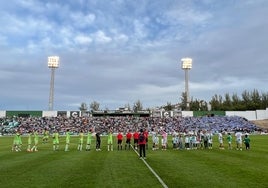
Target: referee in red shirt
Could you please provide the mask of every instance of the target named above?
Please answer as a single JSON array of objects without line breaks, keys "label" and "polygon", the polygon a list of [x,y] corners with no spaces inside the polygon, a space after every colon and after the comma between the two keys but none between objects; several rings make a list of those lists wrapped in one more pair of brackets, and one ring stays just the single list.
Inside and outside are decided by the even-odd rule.
[{"label": "referee in red shirt", "polygon": [[130,146],[131,142],[132,134],[129,130],[126,135],[126,139],[125,150],[126,150],[128,144],[128,148],[130,151]]},{"label": "referee in red shirt", "polygon": [[144,157],[142,158],[146,159],[146,152],[145,154],[146,147],[145,149],[146,143],[146,139],[145,135],[143,131],[143,129],[140,129],[138,144],[139,146],[139,150],[140,158]]},{"label": "referee in red shirt", "polygon": [[134,134],[133,133],[134,143],[134,147],[137,151],[138,146],[139,134],[138,130],[137,132],[136,130]]},{"label": "referee in red shirt", "polygon": [[120,131],[117,136],[118,146],[118,151],[120,147],[121,151],[122,149],[122,145],[123,135]]}]

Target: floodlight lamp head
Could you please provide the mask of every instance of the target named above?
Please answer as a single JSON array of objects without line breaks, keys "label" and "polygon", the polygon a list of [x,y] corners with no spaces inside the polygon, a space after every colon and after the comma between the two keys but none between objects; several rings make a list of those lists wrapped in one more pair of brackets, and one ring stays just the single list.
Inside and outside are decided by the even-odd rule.
[{"label": "floodlight lamp head", "polygon": [[192,67],[192,59],[190,58],[183,58],[181,59],[182,65],[182,69],[191,69]]},{"label": "floodlight lamp head", "polygon": [[59,56],[49,56],[48,59],[48,67],[51,68],[58,68],[59,66]]}]

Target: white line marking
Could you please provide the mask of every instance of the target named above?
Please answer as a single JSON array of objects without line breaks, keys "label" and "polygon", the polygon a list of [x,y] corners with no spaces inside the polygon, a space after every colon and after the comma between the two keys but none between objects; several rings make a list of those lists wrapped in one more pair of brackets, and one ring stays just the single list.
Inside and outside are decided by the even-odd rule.
[{"label": "white line marking", "polygon": [[[168,188],[168,187],[164,182],[159,176],[151,167],[142,157],[141,159],[148,168],[154,175],[162,185],[164,188]],[[131,144],[132,149],[135,151],[138,156],[139,156],[139,153],[135,150],[133,146]]]}]

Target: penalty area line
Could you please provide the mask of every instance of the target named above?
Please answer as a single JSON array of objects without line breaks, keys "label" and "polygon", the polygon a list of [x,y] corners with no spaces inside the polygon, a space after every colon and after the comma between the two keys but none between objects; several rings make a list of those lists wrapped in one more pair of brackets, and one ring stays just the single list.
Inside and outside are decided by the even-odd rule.
[{"label": "penalty area line", "polygon": [[[168,188],[168,187],[161,178],[152,168],[146,161],[146,159],[145,161],[142,157],[141,159],[143,162],[151,172],[158,180],[164,188]],[[138,156],[139,156],[139,153],[135,150],[133,146],[131,144],[132,149],[135,151]]]}]

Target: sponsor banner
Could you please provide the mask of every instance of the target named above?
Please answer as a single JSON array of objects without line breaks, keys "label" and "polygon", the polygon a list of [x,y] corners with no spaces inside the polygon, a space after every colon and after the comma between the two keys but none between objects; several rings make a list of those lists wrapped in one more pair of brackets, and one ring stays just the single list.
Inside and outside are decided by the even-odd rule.
[{"label": "sponsor banner", "polygon": [[80,115],[80,111],[70,111],[70,117],[79,117]]},{"label": "sponsor banner", "polygon": [[152,117],[161,117],[161,111],[159,110],[155,111],[152,112]]},{"label": "sponsor banner", "polygon": [[172,117],[172,112],[170,111],[162,111],[162,117]]},{"label": "sponsor banner", "polygon": [[57,114],[57,116],[67,116],[67,111],[58,111]]}]

